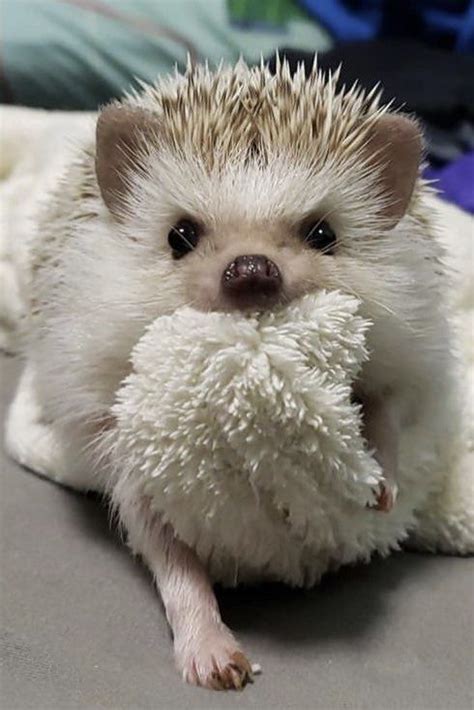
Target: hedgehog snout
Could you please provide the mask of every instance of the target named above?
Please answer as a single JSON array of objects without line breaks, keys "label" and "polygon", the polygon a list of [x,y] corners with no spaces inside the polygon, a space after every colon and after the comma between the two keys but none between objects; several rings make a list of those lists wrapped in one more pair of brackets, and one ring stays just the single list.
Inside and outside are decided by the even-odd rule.
[{"label": "hedgehog snout", "polygon": [[231,301],[233,306],[239,308],[246,308],[263,305],[272,305],[280,296],[282,289],[282,278],[280,270],[273,260],[261,254],[253,254],[251,255],[242,255],[235,258],[226,266],[222,275],[221,288],[227,300]]}]

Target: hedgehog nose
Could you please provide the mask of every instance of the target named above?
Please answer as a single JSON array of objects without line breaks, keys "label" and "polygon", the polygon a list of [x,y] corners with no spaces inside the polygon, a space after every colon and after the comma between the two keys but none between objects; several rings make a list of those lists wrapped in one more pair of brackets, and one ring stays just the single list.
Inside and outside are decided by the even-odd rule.
[{"label": "hedgehog nose", "polygon": [[265,256],[260,254],[254,255],[244,255],[236,257],[224,270],[222,278],[222,287],[225,294],[239,307],[247,307],[275,301],[280,292],[282,287],[282,280],[280,271],[276,264]]}]

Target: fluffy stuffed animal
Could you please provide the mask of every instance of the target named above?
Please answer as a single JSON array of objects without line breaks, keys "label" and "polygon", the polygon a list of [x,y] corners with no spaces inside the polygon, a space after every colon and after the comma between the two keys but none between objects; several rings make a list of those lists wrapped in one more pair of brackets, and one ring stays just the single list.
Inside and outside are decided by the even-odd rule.
[{"label": "fluffy stuffed animal", "polygon": [[365,447],[360,431],[360,409],[351,402],[354,380],[368,354],[365,348],[366,321],[355,315],[356,299],[334,292],[322,292],[316,296],[307,296],[287,307],[259,316],[200,312],[188,308],[157,319],[135,347],[132,357],[133,371],[119,391],[112,413],[116,422],[104,446],[113,446],[111,459],[116,463],[116,475],[111,477],[111,492],[119,507],[122,496],[147,497],[152,508],[205,562],[214,579],[231,585],[241,581],[282,580],[294,585],[312,585],[330,565],[368,556],[374,547],[385,552],[402,537],[413,512],[401,500],[397,520],[366,510],[375,503],[374,492],[382,479],[381,469]]},{"label": "fluffy stuffed animal", "polygon": [[337,92],[335,78],[299,70],[293,78],[284,63],[273,77],[265,66],[250,69],[241,64],[215,72],[195,66],[102,110],[95,135],[87,139],[45,208],[32,248],[30,312],[24,328],[26,365],[7,425],[7,447],[19,461],[66,484],[109,492],[134,552],[141,554],[155,576],[173,632],[177,665],[187,681],[213,688],[241,687],[251,677],[251,667],[219,613],[210,580],[282,579],[293,584],[313,584],[326,569],[392,549],[412,531],[412,541],[429,549],[462,552],[473,551],[473,507],[446,294],[449,285],[428,188],[418,175],[423,142],[416,122],[378,106],[376,97],[356,90]]}]

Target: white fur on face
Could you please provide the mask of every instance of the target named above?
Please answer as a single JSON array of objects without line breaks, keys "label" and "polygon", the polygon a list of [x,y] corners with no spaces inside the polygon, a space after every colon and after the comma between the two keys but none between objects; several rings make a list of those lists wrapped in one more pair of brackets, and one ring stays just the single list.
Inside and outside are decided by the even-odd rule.
[{"label": "white fur on face", "polygon": [[[219,289],[222,273],[229,262],[238,255],[260,253],[275,261],[283,276],[284,290],[283,299],[288,300],[319,288],[341,288],[340,278],[347,278],[347,270],[340,270],[344,258],[367,260],[373,252],[374,236],[380,232],[379,203],[375,183],[356,166],[352,165],[352,179],[342,175],[340,166],[325,165],[318,173],[308,165],[297,165],[278,155],[264,164],[257,159],[251,161],[234,159],[224,168],[209,172],[198,159],[179,159],[164,149],[151,154],[147,171],[132,176],[130,193],[123,228],[156,257],[161,257],[167,262],[170,276],[178,274],[182,284],[179,297],[186,293],[185,302],[207,310],[224,307]],[[177,262],[172,262],[167,237],[172,225],[182,218],[194,219],[203,227],[203,235],[196,249]],[[332,257],[321,254],[305,245],[301,226],[310,219],[327,219],[338,236],[337,256]],[[183,301],[175,300],[174,308],[184,305]],[[347,284],[349,290],[355,287],[349,280]]]},{"label": "white fur on face", "polygon": [[[380,204],[375,175],[368,174],[354,161],[327,162],[317,171],[311,161],[298,164],[278,153],[264,161],[234,157],[226,166],[210,170],[196,156],[180,157],[165,148],[150,155],[147,169],[131,178],[132,185],[121,237],[135,236],[137,253],[141,251],[150,269],[160,270],[160,295],[166,313],[188,304],[203,310],[217,310],[229,308],[220,289],[222,273],[230,261],[239,255],[260,253],[273,260],[280,269],[283,280],[282,301],[287,301],[318,289],[341,290],[361,298],[365,315],[374,321],[373,338],[381,352],[386,372],[390,372],[402,355],[415,363],[419,356],[420,339],[412,334],[426,331],[427,311],[432,309],[432,292],[438,288],[439,278],[434,272],[438,245],[426,235],[426,225],[409,214],[393,229],[386,231],[379,215]],[[171,226],[183,217],[197,220],[203,227],[203,234],[196,249],[178,261],[173,260],[167,239]],[[327,220],[337,235],[338,242],[334,255],[323,254],[305,245],[300,226],[310,217]],[[432,338],[427,349],[434,347]]]}]

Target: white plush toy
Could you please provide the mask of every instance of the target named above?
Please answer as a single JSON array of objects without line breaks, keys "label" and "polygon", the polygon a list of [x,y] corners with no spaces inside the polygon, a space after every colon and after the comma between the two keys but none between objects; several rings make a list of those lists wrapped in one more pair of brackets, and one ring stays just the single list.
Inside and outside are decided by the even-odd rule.
[{"label": "white plush toy", "polygon": [[374,510],[374,492],[384,476],[361,435],[360,407],[351,402],[352,386],[362,364],[368,357],[364,337],[371,324],[356,314],[358,301],[337,292],[321,292],[274,312],[252,317],[237,313],[203,313],[187,308],[154,320],[132,354],[133,372],[123,383],[112,411],[117,423],[105,441],[105,449],[112,448],[117,473],[108,481],[113,498],[147,496],[154,511],[205,561],[213,579],[229,584],[270,579],[297,585],[313,585],[328,568],[368,557],[376,550],[385,553],[398,546],[415,523],[415,512],[437,485],[439,466],[435,427],[420,422],[401,433],[398,501],[390,515]]},{"label": "white plush toy", "polygon": [[367,354],[364,335],[369,323],[356,315],[357,301],[340,293],[324,293],[306,297],[287,308],[253,317],[240,314],[204,313],[187,308],[156,320],[137,344],[132,357],[134,370],[122,387],[112,411],[118,422],[106,444],[114,440],[118,480],[113,482],[112,493],[133,485],[151,499],[151,505],[208,564],[215,579],[231,584],[264,578],[279,579],[294,584],[313,584],[332,559],[366,557],[375,545],[384,551],[400,537],[400,525],[384,524],[375,541],[375,519],[380,517],[368,510],[381,477],[381,469],[367,450],[360,433],[359,408],[351,403],[352,382]]}]

